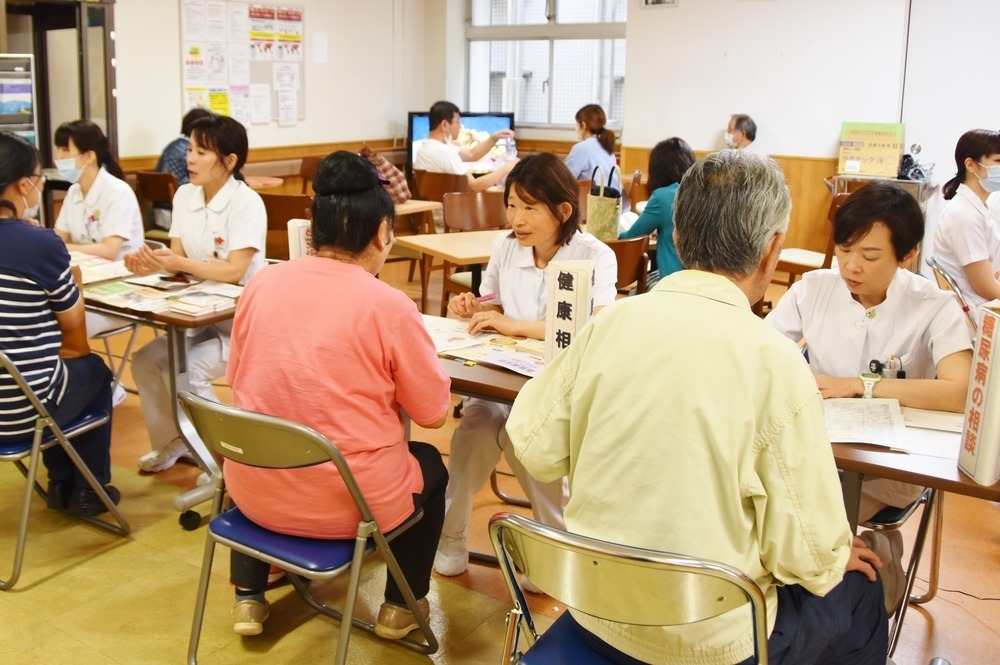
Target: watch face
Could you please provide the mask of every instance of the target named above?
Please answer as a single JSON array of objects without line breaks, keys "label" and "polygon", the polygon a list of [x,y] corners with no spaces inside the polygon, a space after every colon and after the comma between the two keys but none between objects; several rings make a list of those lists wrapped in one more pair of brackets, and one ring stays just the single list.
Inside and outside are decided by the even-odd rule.
[{"label": "watch face", "polygon": [[870,372],[865,372],[860,375],[862,379],[878,381],[882,378],[879,374],[877,374]]}]

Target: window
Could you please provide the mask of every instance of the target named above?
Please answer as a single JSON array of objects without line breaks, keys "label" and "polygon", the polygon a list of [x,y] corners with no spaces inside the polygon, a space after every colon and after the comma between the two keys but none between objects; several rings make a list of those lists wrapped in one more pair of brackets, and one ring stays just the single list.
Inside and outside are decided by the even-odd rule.
[{"label": "window", "polygon": [[625,50],[625,24],[627,0],[469,0],[467,37],[468,41],[468,110],[478,112],[514,112],[518,126],[530,125],[573,126],[575,112],[586,103],[598,103],[606,110],[609,126],[620,129],[624,110]]}]

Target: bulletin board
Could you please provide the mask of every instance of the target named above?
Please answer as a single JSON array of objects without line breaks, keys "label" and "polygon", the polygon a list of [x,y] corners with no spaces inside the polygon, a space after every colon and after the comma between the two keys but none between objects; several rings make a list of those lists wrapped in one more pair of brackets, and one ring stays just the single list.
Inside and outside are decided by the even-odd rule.
[{"label": "bulletin board", "polygon": [[194,107],[203,107],[238,120],[246,126],[275,123],[279,126],[293,126],[305,118],[304,49],[304,12],[302,7],[217,0],[180,0],[181,34],[182,101],[184,112]]}]

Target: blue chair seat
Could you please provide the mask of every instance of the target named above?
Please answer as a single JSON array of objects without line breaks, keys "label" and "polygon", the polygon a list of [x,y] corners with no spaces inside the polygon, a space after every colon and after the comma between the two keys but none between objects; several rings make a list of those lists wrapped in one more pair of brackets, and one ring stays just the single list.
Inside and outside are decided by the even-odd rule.
[{"label": "blue chair seat", "polygon": [[584,642],[567,611],[544,632],[529,651],[520,658],[519,665],[614,665],[613,661],[607,659],[593,650]]},{"label": "blue chair seat", "polygon": [[[355,539],[335,540],[316,539],[277,533],[259,526],[246,517],[238,508],[234,508],[213,519],[209,525],[210,531],[218,537],[245,545],[269,556],[286,561],[303,569],[319,574],[331,571],[351,562],[353,556]],[[366,554],[372,552],[376,547],[370,538],[366,548]]]},{"label": "blue chair seat", "polygon": [[[61,428],[66,437],[72,437],[76,430],[93,424],[107,417],[107,411],[97,408],[90,408],[83,412],[70,422]],[[0,456],[9,456],[23,454],[29,452],[33,444],[33,435],[28,435],[26,440],[0,444]],[[47,443],[55,440],[54,435],[47,429],[42,443]]]}]

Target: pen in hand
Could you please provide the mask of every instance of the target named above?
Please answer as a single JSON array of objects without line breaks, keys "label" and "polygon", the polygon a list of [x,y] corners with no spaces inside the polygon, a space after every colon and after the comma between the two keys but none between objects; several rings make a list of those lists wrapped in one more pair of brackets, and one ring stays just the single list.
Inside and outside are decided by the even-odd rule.
[{"label": "pen in hand", "polygon": [[481,296],[473,299],[473,303],[480,303],[487,302],[493,300],[497,297],[496,294],[486,294],[488,295]]}]

